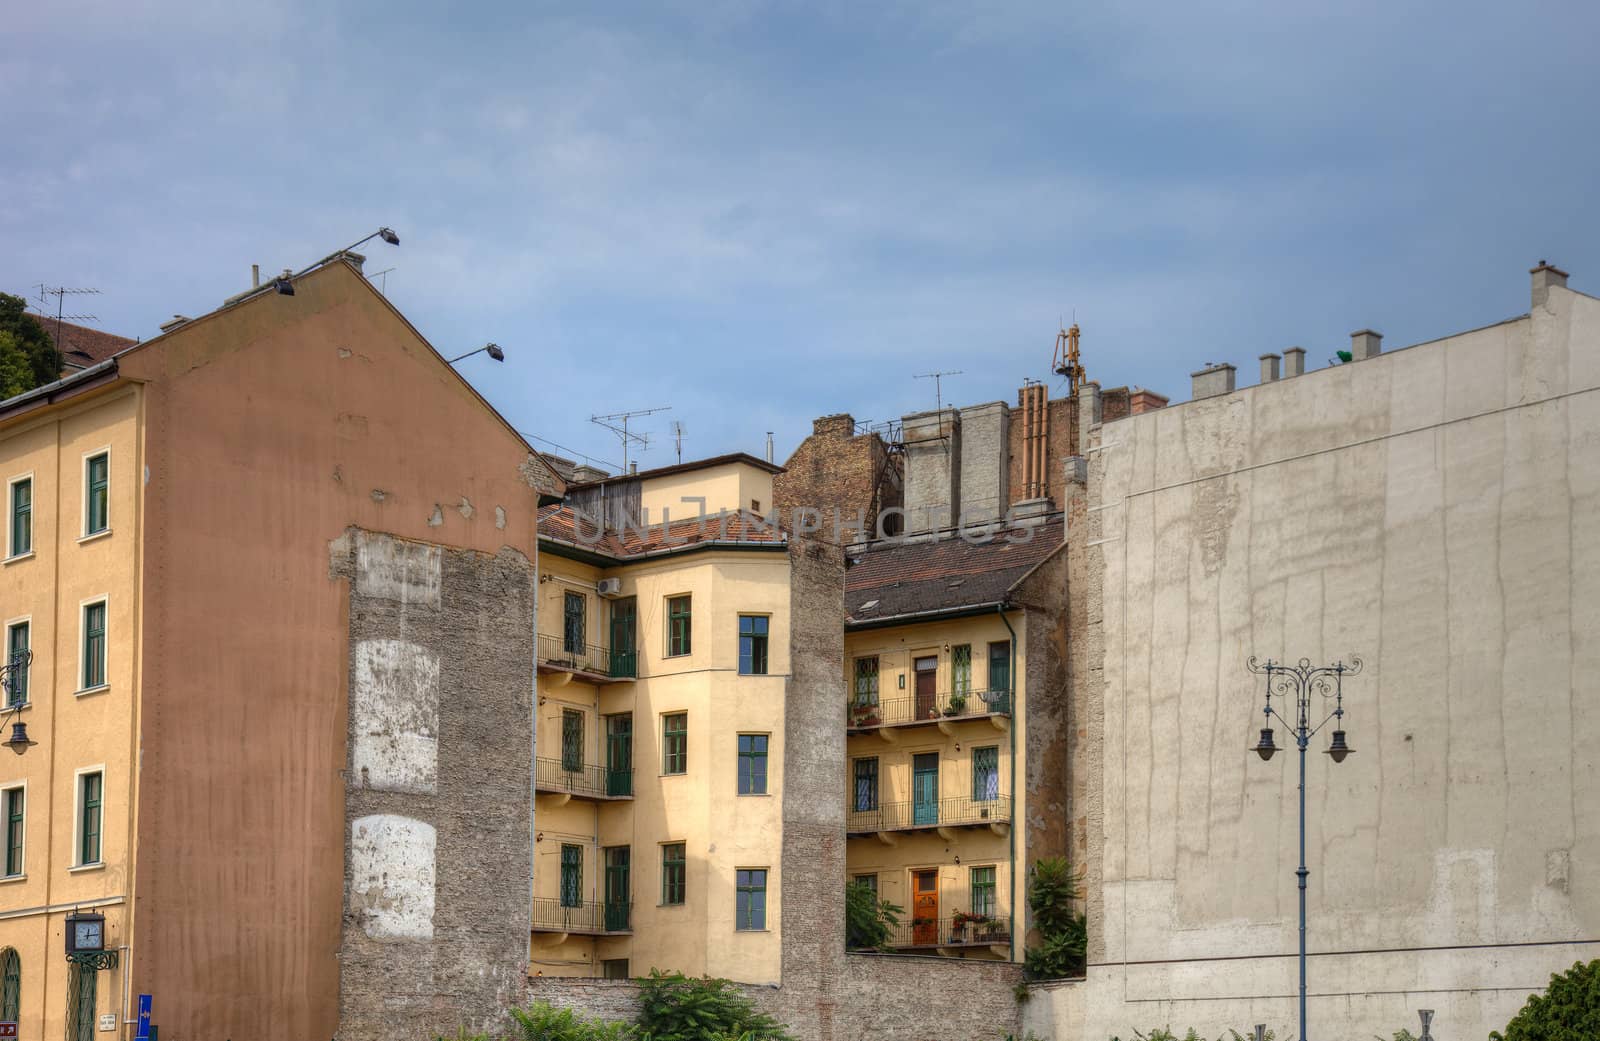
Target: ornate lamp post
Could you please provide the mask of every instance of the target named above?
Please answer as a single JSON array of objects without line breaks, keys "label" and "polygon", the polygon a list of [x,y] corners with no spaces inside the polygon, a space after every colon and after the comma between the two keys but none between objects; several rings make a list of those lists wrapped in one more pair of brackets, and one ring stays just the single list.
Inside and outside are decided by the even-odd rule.
[{"label": "ornate lamp post", "polygon": [[[15,652],[0,670],[0,694],[3,694],[4,704],[10,707],[4,719],[0,719],[0,730],[4,729],[4,723],[16,715],[27,701],[25,690],[21,701],[13,704],[14,693],[20,685],[26,683],[27,671],[33,657],[31,650],[20,650]],[[37,743],[29,738],[24,721],[14,721],[12,725],[12,734],[2,743],[20,756],[30,747]]]},{"label": "ornate lamp post", "polygon": [[[1278,750],[1273,738],[1272,720],[1275,716],[1292,734],[1300,752],[1299,773],[1299,864],[1297,872],[1299,895],[1299,1041],[1307,1040],[1306,883],[1308,875],[1305,852],[1306,790],[1306,754],[1311,738],[1329,722],[1335,724],[1326,753],[1334,763],[1341,763],[1353,750],[1348,745],[1342,725],[1342,676],[1360,673],[1362,666],[1361,658],[1353,656],[1350,666],[1339,661],[1329,666],[1314,666],[1304,657],[1296,665],[1287,665],[1268,659],[1263,662],[1252,656],[1247,661],[1248,671],[1265,677],[1264,725],[1258,743],[1253,749],[1263,761],[1269,760]],[[1292,724],[1273,708],[1272,700],[1275,695],[1286,701],[1293,698],[1296,720]],[[1312,723],[1313,695],[1322,698],[1318,705],[1325,708],[1327,698],[1333,700],[1334,708],[1320,722]]]}]

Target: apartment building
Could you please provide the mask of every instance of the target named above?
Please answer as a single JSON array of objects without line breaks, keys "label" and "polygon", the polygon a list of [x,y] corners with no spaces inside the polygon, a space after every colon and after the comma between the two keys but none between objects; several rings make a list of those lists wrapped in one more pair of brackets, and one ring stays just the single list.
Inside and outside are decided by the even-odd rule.
[{"label": "apartment building", "polygon": [[569,486],[567,503],[544,510],[540,523],[536,836],[530,975],[635,977],[656,968],[763,983],[780,980],[784,699],[790,670],[790,567],[786,537],[754,516],[770,501],[775,465],[737,454]]}]

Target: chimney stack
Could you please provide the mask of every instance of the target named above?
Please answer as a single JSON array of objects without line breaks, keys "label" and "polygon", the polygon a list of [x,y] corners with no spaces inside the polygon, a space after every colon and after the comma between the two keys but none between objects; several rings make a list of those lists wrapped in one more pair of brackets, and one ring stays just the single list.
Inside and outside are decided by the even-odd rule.
[{"label": "chimney stack", "polygon": [[1269,353],[1260,356],[1260,382],[1264,384],[1279,381],[1281,372],[1280,366],[1281,358],[1277,353]]},{"label": "chimney stack", "polygon": [[1365,329],[1351,333],[1351,351],[1354,361],[1366,360],[1378,356],[1381,352],[1381,344],[1382,334],[1369,329]]},{"label": "chimney stack", "polygon": [[259,288],[260,284],[260,271],[259,264],[252,264],[252,288]]},{"label": "chimney stack", "polygon": [[1284,366],[1283,378],[1288,378],[1303,375],[1305,371],[1305,349],[1300,347],[1290,347],[1283,352]]},{"label": "chimney stack", "polygon": [[1231,393],[1235,388],[1235,367],[1229,363],[1211,364],[1206,368],[1191,374],[1192,382],[1192,400]]},{"label": "chimney stack", "polygon": [[773,463],[774,447],[773,431],[768,431],[766,435],[766,451],[765,458],[767,463]]},{"label": "chimney stack", "polygon": [[1536,308],[1546,304],[1551,286],[1566,288],[1568,273],[1557,268],[1542,259],[1537,266],[1529,270],[1532,277],[1532,306]]}]

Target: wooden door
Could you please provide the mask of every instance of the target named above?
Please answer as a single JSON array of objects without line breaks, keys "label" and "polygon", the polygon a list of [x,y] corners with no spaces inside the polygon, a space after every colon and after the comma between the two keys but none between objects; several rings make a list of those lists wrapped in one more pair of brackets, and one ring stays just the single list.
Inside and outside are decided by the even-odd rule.
[{"label": "wooden door", "polygon": [[912,944],[919,946],[932,946],[938,943],[939,919],[938,871],[934,870],[919,870],[913,872],[912,929]]},{"label": "wooden door", "polygon": [[914,664],[915,690],[915,718],[920,720],[938,717],[937,696],[937,657],[930,656],[915,659]]}]

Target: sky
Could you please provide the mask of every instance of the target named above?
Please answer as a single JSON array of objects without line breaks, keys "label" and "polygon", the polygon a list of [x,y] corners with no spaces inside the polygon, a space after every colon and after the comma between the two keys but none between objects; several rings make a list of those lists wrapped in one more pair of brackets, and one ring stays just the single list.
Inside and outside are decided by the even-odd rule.
[{"label": "sky", "polygon": [[622,445],[590,416],[670,405],[633,423],[652,439],[630,456],[644,467],[675,462],[671,422],[682,422],[684,458],[763,449],[772,430],[780,463],[821,415],[846,411],[865,423],[934,407],[933,383],[916,375],[943,370],[946,402],[1013,401],[1025,378],[1047,379],[1058,325],[1078,321],[1089,378],[1188,398],[1189,374],[1208,362],[1233,362],[1242,385],[1254,382],[1260,354],[1299,344],[1318,368],[1365,326],[1396,347],[1499,321],[1528,310],[1528,268],[1546,258],[1572,273],[1572,288],[1600,294],[1599,3],[1487,3],[900,2],[384,3],[53,0],[9,9],[0,31],[0,102],[12,125],[0,158],[0,290],[37,298],[37,283],[100,289],[68,303],[107,331],[148,338],[172,314],[200,315],[249,285],[250,266],[299,269],[387,224],[402,242],[365,248],[388,296],[443,354],[499,342],[508,359],[469,358],[460,371],[538,447],[617,468]]}]

